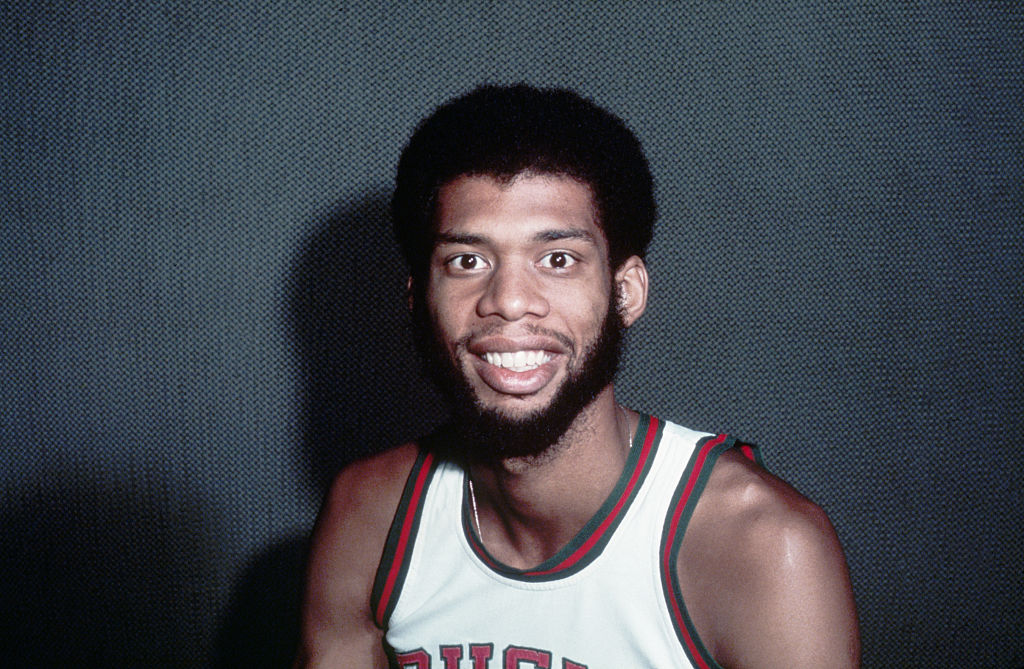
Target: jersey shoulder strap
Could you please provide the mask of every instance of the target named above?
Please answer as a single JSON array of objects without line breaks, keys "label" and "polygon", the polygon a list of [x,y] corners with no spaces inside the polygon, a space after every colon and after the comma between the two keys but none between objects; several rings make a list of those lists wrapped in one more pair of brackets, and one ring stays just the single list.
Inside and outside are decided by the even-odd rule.
[{"label": "jersey shoulder strap", "polygon": [[663,530],[659,558],[663,591],[675,631],[681,644],[694,667],[705,669],[716,669],[720,667],[700,639],[683,601],[676,565],[686,528],[718,457],[727,450],[737,448],[745,457],[763,466],[760,450],[754,445],[738,441],[735,437],[722,434],[705,436],[697,445],[671,499]]},{"label": "jersey shoulder strap", "polygon": [[371,592],[371,607],[375,624],[385,630],[396,603],[409,568],[409,561],[418,531],[423,509],[423,504],[429,485],[438,466],[438,458],[426,445],[429,438],[420,442],[420,450],[409,474],[398,506],[390,528]]}]

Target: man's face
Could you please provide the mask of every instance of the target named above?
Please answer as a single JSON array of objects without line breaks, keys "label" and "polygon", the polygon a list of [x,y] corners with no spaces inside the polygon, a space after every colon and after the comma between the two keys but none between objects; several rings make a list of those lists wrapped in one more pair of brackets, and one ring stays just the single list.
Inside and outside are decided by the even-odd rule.
[{"label": "man's face", "polygon": [[426,317],[431,331],[429,356],[445,392],[449,394],[464,434],[497,457],[532,455],[542,452],[562,435],[575,417],[613,379],[623,327],[613,305],[607,242],[597,223],[590,188],[568,177],[521,175],[507,185],[485,176],[460,176],[439,191],[436,215],[436,239],[430,261],[425,296]]}]

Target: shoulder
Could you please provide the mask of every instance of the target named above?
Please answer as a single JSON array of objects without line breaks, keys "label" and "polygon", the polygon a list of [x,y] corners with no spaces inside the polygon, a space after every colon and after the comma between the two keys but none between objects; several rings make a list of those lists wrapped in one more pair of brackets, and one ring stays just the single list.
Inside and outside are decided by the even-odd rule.
[{"label": "shoulder", "polygon": [[419,451],[415,443],[409,443],[349,465],[337,475],[324,501],[314,529],[310,550],[303,618],[303,652],[310,665],[319,665],[318,658],[344,652],[348,662],[356,662],[349,653],[362,648],[368,653],[379,653],[381,634],[373,623],[370,606],[370,593],[392,520],[401,498],[405,482]]},{"label": "shoulder", "polygon": [[420,450],[416,443],[410,442],[348,465],[336,476],[326,497],[317,524],[317,531],[330,529],[323,526],[332,519],[343,520],[354,514],[374,518],[386,514],[389,523],[400,498],[406,479]]},{"label": "shoulder", "polygon": [[834,528],[823,510],[786,483],[733,450],[725,452],[716,463],[687,530],[677,566],[686,603],[699,634],[719,661],[732,666],[855,666],[859,652],[856,615],[846,562]]},{"label": "shoulder", "polygon": [[819,548],[831,542],[835,535],[830,522],[823,510],[787,483],[733,449],[723,453],[715,464],[696,512],[717,523],[716,534],[723,533],[740,542],[741,546],[753,549],[759,554],[768,549],[784,547],[793,541],[800,545],[789,548]]},{"label": "shoulder", "polygon": [[419,451],[415,443],[409,443],[356,462],[343,469],[336,477],[324,501],[314,529],[311,550],[311,570],[315,568],[327,569],[330,575],[336,575],[339,570],[350,571],[357,565],[371,572],[375,572],[392,519],[401,497],[405,482]]}]

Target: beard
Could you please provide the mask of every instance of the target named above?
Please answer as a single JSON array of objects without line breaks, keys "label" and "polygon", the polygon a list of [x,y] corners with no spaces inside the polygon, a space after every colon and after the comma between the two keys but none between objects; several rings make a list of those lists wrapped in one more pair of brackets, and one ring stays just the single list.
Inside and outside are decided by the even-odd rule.
[{"label": "beard", "polygon": [[[519,416],[513,416],[501,410],[485,406],[476,394],[465,375],[442,341],[437,328],[421,299],[415,299],[413,313],[415,338],[430,375],[449,404],[454,420],[453,435],[435,441],[444,455],[468,464],[494,462],[509,458],[527,458],[542,455],[564,436],[581,412],[614,380],[621,354],[624,326],[621,314],[615,308],[615,301],[611,299],[597,336],[578,356],[572,342],[559,333],[543,330],[536,331],[558,339],[572,351],[566,377],[548,405]],[[465,348],[467,339],[458,343],[456,350]]]}]

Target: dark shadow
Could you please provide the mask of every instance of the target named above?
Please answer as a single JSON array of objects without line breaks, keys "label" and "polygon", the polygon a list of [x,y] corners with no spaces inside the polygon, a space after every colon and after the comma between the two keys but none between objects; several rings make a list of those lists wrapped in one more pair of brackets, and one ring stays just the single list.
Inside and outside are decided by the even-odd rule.
[{"label": "dark shadow", "polygon": [[295,657],[299,635],[300,614],[308,541],[306,535],[283,540],[260,553],[246,569],[241,579],[241,584],[234,594],[217,637],[215,667],[224,668],[235,667],[253,669],[290,667]]},{"label": "dark shadow", "polygon": [[[296,257],[288,291],[288,326],[294,342],[297,367],[301,373],[302,449],[298,455],[312,489],[322,497],[336,472],[351,461],[428,432],[444,418],[444,407],[439,395],[426,379],[413,344],[405,295],[406,267],[390,229],[387,194],[375,191],[353,202],[340,204],[314,228]],[[253,559],[241,579],[219,630],[216,653],[218,667],[287,667],[297,646],[306,544],[306,537],[293,537],[276,542]]]},{"label": "dark shadow", "polygon": [[204,656],[210,616],[194,609],[203,600],[207,591],[194,575],[214,572],[213,528],[209,526],[208,510],[193,497],[188,480],[148,480],[143,490],[137,481],[119,480],[91,469],[75,471],[59,469],[22,485],[18,493],[7,498],[10,505],[2,514],[3,547],[0,553],[0,654],[4,667],[94,667],[199,666]]},{"label": "dark shadow", "polygon": [[438,424],[444,408],[436,392],[425,379],[412,342],[405,293],[407,270],[390,228],[387,193],[377,192],[338,206],[314,230],[297,257],[289,291],[289,316],[302,380],[303,464],[321,494],[338,469],[356,459],[416,436]]}]

